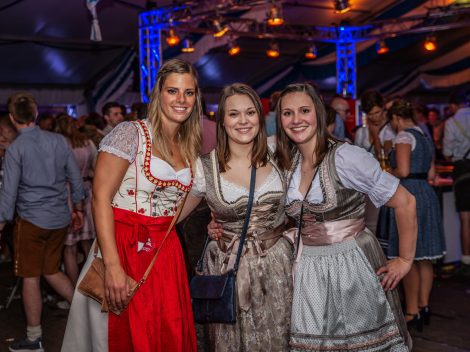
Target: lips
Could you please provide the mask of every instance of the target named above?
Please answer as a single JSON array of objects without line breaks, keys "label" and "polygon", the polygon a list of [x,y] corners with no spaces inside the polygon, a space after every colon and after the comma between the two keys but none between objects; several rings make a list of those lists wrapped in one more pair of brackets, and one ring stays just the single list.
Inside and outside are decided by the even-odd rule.
[{"label": "lips", "polygon": [[172,109],[177,113],[184,113],[186,112],[188,108],[187,107],[173,106]]},{"label": "lips", "polygon": [[242,128],[236,128],[235,130],[240,133],[245,134],[250,132],[252,128],[253,127],[246,127]]}]

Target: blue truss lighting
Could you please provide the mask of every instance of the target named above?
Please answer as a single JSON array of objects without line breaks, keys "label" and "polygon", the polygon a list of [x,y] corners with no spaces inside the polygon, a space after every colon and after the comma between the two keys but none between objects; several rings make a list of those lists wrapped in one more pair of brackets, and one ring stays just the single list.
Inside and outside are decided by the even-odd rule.
[{"label": "blue truss lighting", "polygon": [[140,86],[141,98],[143,102],[148,103],[150,95],[155,83],[157,73],[163,61],[162,48],[162,30],[168,29],[171,16],[174,11],[179,11],[187,7],[185,6],[176,6],[167,8],[155,9],[143,12],[139,16],[139,52],[140,74]]}]

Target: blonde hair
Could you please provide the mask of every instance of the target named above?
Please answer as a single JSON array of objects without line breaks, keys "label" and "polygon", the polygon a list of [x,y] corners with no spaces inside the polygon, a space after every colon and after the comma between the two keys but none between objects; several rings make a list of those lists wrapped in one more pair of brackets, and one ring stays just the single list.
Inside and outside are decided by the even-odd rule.
[{"label": "blonde hair", "polygon": [[167,138],[163,135],[162,120],[161,99],[162,89],[166,79],[171,73],[184,74],[190,74],[194,80],[196,101],[192,111],[188,119],[182,123],[178,131],[179,145],[183,159],[193,163],[199,154],[202,142],[202,131],[201,127],[202,109],[200,92],[197,80],[197,74],[193,66],[189,63],[183,60],[177,59],[173,59],[165,62],[158,72],[155,85],[152,91],[149,106],[148,118],[151,123],[152,127],[153,142],[160,153],[162,158],[171,164],[172,156],[171,152],[168,147]]}]

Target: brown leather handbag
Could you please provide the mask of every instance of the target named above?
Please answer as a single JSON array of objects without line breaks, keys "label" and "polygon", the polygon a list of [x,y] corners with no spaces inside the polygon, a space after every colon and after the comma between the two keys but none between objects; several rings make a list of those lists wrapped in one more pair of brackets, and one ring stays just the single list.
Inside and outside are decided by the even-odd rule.
[{"label": "brown leather handbag", "polygon": [[[79,284],[77,288],[81,293],[96,301],[101,304],[101,311],[106,313],[110,311],[118,316],[124,311],[126,307],[119,309],[111,308],[105,294],[105,266],[102,258],[97,256],[99,244],[96,242],[94,252],[95,259],[94,257],[92,264]],[[177,212],[173,218],[171,223],[160,246],[156,251],[149,265],[142,278],[137,282],[129,276],[127,276],[129,290],[128,295],[128,303],[142,284],[144,284],[154,264],[165,241],[176,222],[183,207],[186,197],[182,203]]]}]

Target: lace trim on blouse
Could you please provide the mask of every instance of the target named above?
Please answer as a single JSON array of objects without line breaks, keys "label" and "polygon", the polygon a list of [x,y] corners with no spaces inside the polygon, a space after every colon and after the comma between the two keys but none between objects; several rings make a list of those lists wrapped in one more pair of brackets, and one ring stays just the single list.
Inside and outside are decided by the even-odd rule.
[{"label": "lace trim on blouse", "polygon": [[104,137],[100,144],[99,149],[100,152],[106,152],[115,155],[132,163],[135,159],[138,147],[138,139],[139,139],[137,127],[131,122],[123,122],[118,125],[108,134]]}]

